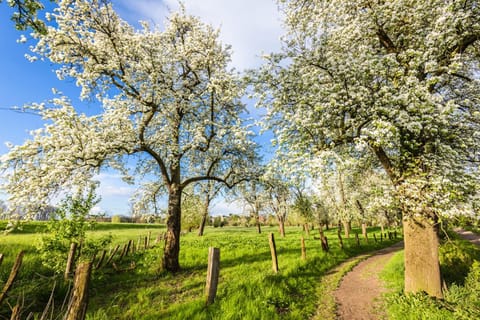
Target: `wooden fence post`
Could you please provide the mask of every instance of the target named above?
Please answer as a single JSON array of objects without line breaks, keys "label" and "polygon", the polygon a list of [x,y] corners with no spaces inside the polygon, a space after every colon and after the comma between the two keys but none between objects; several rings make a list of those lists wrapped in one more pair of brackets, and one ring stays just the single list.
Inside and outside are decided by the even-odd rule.
[{"label": "wooden fence post", "polygon": [[114,256],[117,252],[119,248],[119,245],[116,245],[116,246],[109,257],[108,260],[107,260],[105,265],[111,264],[110,263],[112,260]]},{"label": "wooden fence post", "polygon": [[68,255],[66,267],[64,275],[64,279],[67,281],[72,271],[72,268],[74,263],[77,246],[77,244],[76,242],[72,242],[70,246],[69,254]]},{"label": "wooden fence post", "polygon": [[325,252],[329,252],[329,248],[328,239],[325,235],[323,235],[321,240],[322,244],[322,247]]},{"label": "wooden fence post", "polygon": [[22,305],[21,305],[18,303],[17,303],[12,310],[11,317],[10,315],[10,320],[21,320],[21,313]]},{"label": "wooden fence post", "polygon": [[99,269],[100,268],[105,257],[107,252],[105,251],[107,250],[102,250],[102,253],[95,267],[97,269]]},{"label": "wooden fence post", "polygon": [[129,240],[127,245],[126,254],[124,255],[128,255],[131,250],[132,246],[132,240]]},{"label": "wooden fence post", "polygon": [[163,238],[163,234],[160,232],[157,237],[155,243],[156,244],[160,243]]},{"label": "wooden fence post", "polygon": [[301,238],[301,254],[302,260],[306,260],[306,253],[305,240],[303,236]]},{"label": "wooden fence post", "polygon": [[220,267],[219,268],[220,256],[220,249],[218,248],[210,247],[209,250],[208,263],[207,276],[205,293],[207,298],[206,303],[208,305],[213,303],[216,296]]},{"label": "wooden fence post", "polygon": [[136,251],[140,251],[141,249],[142,236],[140,234],[137,241],[137,246]]},{"label": "wooden fence post", "polygon": [[13,284],[19,272],[20,268],[21,267],[24,254],[24,251],[20,251],[11,270],[9,277],[2,290],[0,293],[0,306],[6,296],[8,291],[9,291]]},{"label": "wooden fence post", "polygon": [[83,262],[78,265],[75,272],[73,291],[69,304],[65,320],[84,320],[88,304],[88,289],[92,266],[92,262]]},{"label": "wooden fence post", "polygon": [[119,261],[121,261],[126,254],[127,252],[128,247],[128,243],[126,244],[124,244],[122,251],[119,258]]},{"label": "wooden fence post", "polygon": [[269,240],[270,248],[272,259],[272,268],[274,272],[274,273],[278,273],[279,269],[278,266],[278,262],[276,250],[275,242],[273,233],[270,233],[269,236]]}]

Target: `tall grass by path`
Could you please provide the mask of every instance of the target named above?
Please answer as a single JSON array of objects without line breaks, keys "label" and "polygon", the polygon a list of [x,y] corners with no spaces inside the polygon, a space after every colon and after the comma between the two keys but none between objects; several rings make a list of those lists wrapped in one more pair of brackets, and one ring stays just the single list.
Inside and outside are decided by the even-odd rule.
[{"label": "tall grass by path", "polygon": [[381,275],[387,286],[391,291],[385,298],[385,304],[389,320],[463,320],[480,319],[480,248],[469,242],[461,239],[455,234],[451,232],[442,241],[439,252],[442,274],[445,284],[444,299],[442,300],[432,298],[423,293],[403,295],[404,271],[404,255],[403,251],[396,253],[386,265]]}]

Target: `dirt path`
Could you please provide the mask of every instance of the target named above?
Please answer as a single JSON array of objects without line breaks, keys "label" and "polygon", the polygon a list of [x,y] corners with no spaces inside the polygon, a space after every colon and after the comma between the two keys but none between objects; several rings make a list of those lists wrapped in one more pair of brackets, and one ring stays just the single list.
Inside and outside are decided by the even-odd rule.
[{"label": "dirt path", "polygon": [[338,288],[334,293],[334,295],[337,306],[336,314],[338,319],[351,320],[363,320],[380,319],[384,318],[384,314],[375,301],[386,291],[379,277],[379,274],[394,253],[403,248],[403,241],[390,247],[378,251],[368,258],[357,265],[348,273],[343,278]]},{"label": "dirt path", "polygon": [[[383,319],[386,317],[378,300],[386,290],[379,277],[379,275],[385,265],[395,252],[403,248],[403,243],[399,243],[395,245],[378,251],[371,256],[357,264],[354,268],[343,277],[339,286],[333,293],[337,307],[336,310],[336,318],[342,320],[370,320]],[[461,237],[479,246],[480,246],[480,235],[458,228],[454,230]]]},{"label": "dirt path", "polygon": [[478,246],[480,246],[480,236],[470,231],[467,231],[460,228],[455,228],[454,230],[458,235],[464,239],[469,241]]}]

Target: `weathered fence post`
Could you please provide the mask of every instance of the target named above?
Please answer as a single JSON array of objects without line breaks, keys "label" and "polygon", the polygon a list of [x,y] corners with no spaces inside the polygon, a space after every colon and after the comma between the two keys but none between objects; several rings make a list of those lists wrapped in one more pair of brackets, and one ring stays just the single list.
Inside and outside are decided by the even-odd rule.
[{"label": "weathered fence post", "polygon": [[128,247],[128,243],[126,244],[124,244],[122,251],[119,258],[119,261],[121,261],[126,254],[127,252]]},{"label": "weathered fence post", "polygon": [[301,238],[301,256],[302,260],[306,260],[306,253],[305,240],[303,236]]},{"label": "weathered fence post", "polygon": [[155,243],[156,244],[160,243],[163,238],[163,234],[160,232],[157,237]]},{"label": "weathered fence post", "polygon": [[11,315],[10,320],[21,320],[21,310],[22,306],[20,304],[16,304],[12,311]]},{"label": "weathered fence post", "polygon": [[107,260],[105,265],[111,264],[110,263],[112,260],[114,256],[117,252],[119,248],[119,245],[116,245],[114,249],[111,254]]},{"label": "weathered fence post", "polygon": [[67,281],[72,271],[72,268],[74,263],[77,246],[77,244],[76,242],[72,242],[70,246],[69,254],[68,255],[66,267],[64,275],[64,279]]},{"label": "weathered fence post", "polygon": [[220,267],[219,268],[220,256],[220,249],[218,248],[210,247],[209,250],[208,263],[207,276],[205,293],[207,298],[206,303],[208,305],[213,303],[216,296]]},{"label": "weathered fence post", "polygon": [[137,251],[140,251],[141,249],[142,236],[140,234],[137,241]]},{"label": "weathered fence post", "polygon": [[65,320],[84,320],[88,304],[88,289],[92,266],[92,262],[83,262],[78,265],[75,272],[73,291],[65,318]]},{"label": "weathered fence post", "polygon": [[128,255],[131,249],[132,245],[132,240],[129,240],[127,245],[126,254],[124,255]]},{"label": "weathered fence post", "polygon": [[145,251],[148,247],[148,238],[146,235],[144,238],[144,249]]},{"label": "weathered fence post", "polygon": [[23,261],[24,251],[20,251],[11,270],[9,277],[2,290],[0,293],[0,306],[6,296],[8,291],[9,291],[13,284],[18,274]]},{"label": "weathered fence post", "polygon": [[99,269],[100,268],[105,257],[107,252],[105,251],[107,250],[102,250],[102,253],[95,267],[97,269]]},{"label": "weathered fence post", "polygon": [[272,268],[275,273],[278,273],[278,262],[276,250],[275,242],[273,233],[270,233],[269,236],[269,240],[270,248],[272,259]]},{"label": "weathered fence post", "polygon": [[329,248],[328,239],[324,234],[321,239],[322,247],[322,248],[325,252],[329,252]]}]

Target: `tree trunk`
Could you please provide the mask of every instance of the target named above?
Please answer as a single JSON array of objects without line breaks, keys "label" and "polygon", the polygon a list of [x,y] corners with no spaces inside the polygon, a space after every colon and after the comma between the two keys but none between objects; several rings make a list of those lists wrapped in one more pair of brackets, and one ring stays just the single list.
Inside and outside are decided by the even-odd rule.
[{"label": "tree trunk", "polygon": [[255,219],[257,228],[257,231],[260,235],[261,233],[261,226],[259,216],[257,212],[255,215]]},{"label": "tree trunk", "polygon": [[351,229],[351,223],[350,221],[342,220],[343,227],[344,231],[344,236],[347,238],[349,238]]},{"label": "tree trunk", "polygon": [[278,219],[279,225],[279,230],[281,237],[285,237],[285,219],[283,217],[279,217]]},{"label": "tree trunk", "polygon": [[206,198],[204,204],[202,218],[198,231],[198,236],[203,236],[204,232],[205,225],[208,217],[209,208],[210,204],[210,197],[207,193]]},{"label": "tree trunk", "polygon": [[310,228],[308,223],[306,223],[302,226],[304,227],[304,231],[305,231],[308,237],[310,234]]},{"label": "tree trunk", "polygon": [[368,242],[367,228],[367,224],[364,222],[363,221],[361,225],[362,233],[362,234],[366,241],[367,240]]},{"label": "tree trunk", "polygon": [[179,260],[180,242],[181,220],[181,196],[182,190],[178,187],[172,186],[169,193],[168,204],[167,229],[165,239],[163,266],[164,270],[172,272],[178,272],[180,269]]},{"label": "tree trunk", "polygon": [[405,256],[405,293],[411,293],[424,291],[431,296],[442,298],[441,276],[439,262],[439,249],[438,226],[434,225],[423,218],[408,218],[403,221],[404,230]]}]

